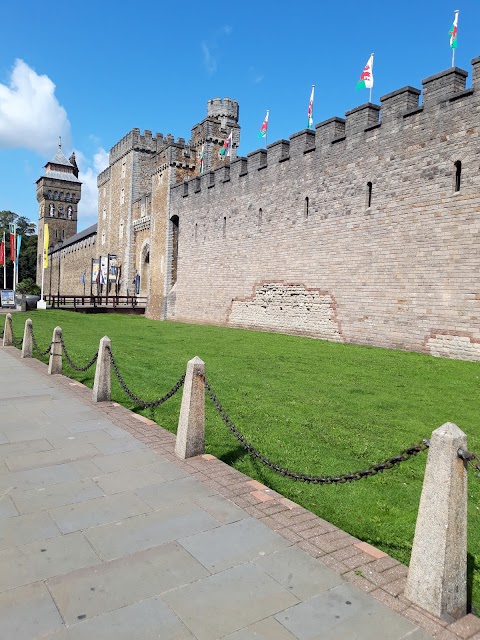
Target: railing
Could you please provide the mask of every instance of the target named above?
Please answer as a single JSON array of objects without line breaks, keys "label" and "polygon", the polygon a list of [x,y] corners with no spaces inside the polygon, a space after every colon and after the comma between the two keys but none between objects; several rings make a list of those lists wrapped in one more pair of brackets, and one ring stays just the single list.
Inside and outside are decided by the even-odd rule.
[{"label": "railing", "polygon": [[48,303],[52,308],[71,307],[75,308],[89,306],[94,308],[102,306],[123,307],[137,307],[142,308],[146,307],[148,298],[134,295],[128,295],[124,296],[116,295],[50,295],[46,298]]}]

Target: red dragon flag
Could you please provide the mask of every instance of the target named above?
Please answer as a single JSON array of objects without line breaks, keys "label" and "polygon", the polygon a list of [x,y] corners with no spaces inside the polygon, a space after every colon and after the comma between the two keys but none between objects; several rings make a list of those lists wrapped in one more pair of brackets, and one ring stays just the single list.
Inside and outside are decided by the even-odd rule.
[{"label": "red dragon flag", "polygon": [[373,69],[373,62],[374,54],[372,53],[367,63],[364,68],[359,80],[356,86],[356,89],[360,89],[365,88],[370,89],[374,86]]},{"label": "red dragon flag", "polygon": [[268,111],[267,109],[265,118],[262,124],[259,132],[258,135],[259,138],[265,138],[267,135],[268,125],[269,113],[269,109]]},{"label": "red dragon flag", "polygon": [[454,15],[454,21],[451,28],[449,32],[450,38],[450,46],[453,50],[457,48],[457,42],[458,22],[458,18],[459,10],[455,10]]},{"label": "red dragon flag", "polygon": [[313,109],[314,93],[315,85],[312,85],[312,87],[310,99],[308,109],[308,121],[307,128],[310,129],[313,127]]},{"label": "red dragon flag", "polygon": [[229,135],[227,139],[225,141],[222,148],[220,149],[219,153],[220,157],[223,157],[230,156],[231,149],[233,142],[233,130],[232,130]]}]

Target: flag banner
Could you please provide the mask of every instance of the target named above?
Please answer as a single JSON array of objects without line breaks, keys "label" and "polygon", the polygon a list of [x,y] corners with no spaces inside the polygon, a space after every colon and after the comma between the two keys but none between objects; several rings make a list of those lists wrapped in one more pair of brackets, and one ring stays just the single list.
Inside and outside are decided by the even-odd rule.
[{"label": "flag banner", "polygon": [[48,259],[49,237],[49,229],[48,224],[44,224],[44,237],[43,258],[43,268],[46,269],[48,268]]},{"label": "flag banner", "polygon": [[265,118],[262,124],[259,132],[258,135],[259,138],[263,138],[266,137],[268,128],[269,112],[267,109]]},{"label": "flag banner", "polygon": [[370,89],[374,86],[373,69],[373,62],[374,54],[372,53],[367,63],[364,68],[364,69],[356,86],[356,89],[360,89],[365,88]]},{"label": "flag banner", "polygon": [[81,276],[80,279],[80,283],[85,284],[86,280],[86,272],[84,271]]},{"label": "flag banner", "polygon": [[109,254],[109,264],[108,279],[109,283],[115,283],[116,281],[117,263],[117,255],[115,254]]},{"label": "flag banner", "polygon": [[219,155],[222,157],[230,156],[230,153],[233,141],[233,129],[225,141],[223,146],[221,150],[219,151]]},{"label": "flag banner", "polygon": [[108,258],[107,256],[103,256],[102,258],[101,256],[100,271],[100,279],[99,281],[102,285],[107,283],[108,275]]},{"label": "flag banner", "polygon": [[0,265],[4,265],[5,263],[5,234],[4,232],[2,243],[1,241],[0,248]]},{"label": "flag banner", "polygon": [[202,148],[200,154],[200,163],[199,172],[202,173],[204,172],[204,157],[205,159],[204,145],[202,145]]},{"label": "flag banner", "polygon": [[457,48],[457,43],[458,21],[458,16],[459,12],[457,9],[454,13],[454,21],[451,28],[449,32],[450,38],[450,46],[453,50]]},{"label": "flag banner", "polygon": [[100,261],[101,260],[93,258],[95,259],[92,259],[92,281],[91,279],[92,284],[95,284],[99,282],[100,262]]},{"label": "flag banner", "polygon": [[18,278],[18,263],[21,247],[22,240],[22,236],[20,235],[17,236],[16,256],[16,270],[17,280]]},{"label": "flag banner", "polygon": [[308,109],[308,121],[307,128],[310,129],[313,127],[313,109],[314,93],[315,85],[312,85],[312,87],[310,99]]},{"label": "flag banner", "polygon": [[15,250],[15,239],[16,231],[15,224],[11,224],[9,225],[10,237],[10,253],[11,261],[14,262],[16,253]]}]

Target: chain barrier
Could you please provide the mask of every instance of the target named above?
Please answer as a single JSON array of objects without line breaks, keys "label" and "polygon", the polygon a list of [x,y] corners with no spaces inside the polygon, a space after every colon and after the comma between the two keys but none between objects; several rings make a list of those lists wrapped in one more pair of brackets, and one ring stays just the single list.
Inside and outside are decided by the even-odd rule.
[{"label": "chain barrier", "polygon": [[51,347],[53,343],[51,341],[50,343],[45,351],[42,351],[39,347],[34,334],[33,331],[33,326],[32,328],[32,334],[31,332],[32,339],[32,343],[33,349],[38,355],[43,356],[50,354],[51,350]]},{"label": "chain barrier", "polygon": [[475,470],[478,478],[480,478],[480,456],[472,452],[460,449],[458,451],[458,456],[467,463],[466,464]]},{"label": "chain barrier", "polygon": [[23,338],[22,338],[19,340],[16,339],[12,330],[12,340],[13,346],[20,349],[23,343]]},{"label": "chain barrier", "polygon": [[185,372],[181,377],[168,393],[166,393],[162,398],[152,401],[144,401],[137,396],[129,389],[119,371],[116,361],[110,348],[106,347],[115,375],[120,385],[124,391],[130,398],[130,399],[143,408],[150,408],[159,406],[174,395],[183,385],[185,380]]},{"label": "chain barrier", "polygon": [[258,451],[240,432],[223,408],[207,379],[203,377],[204,383],[208,395],[218,413],[225,424],[244,449],[262,464],[279,475],[303,482],[315,484],[341,484],[358,480],[367,477],[372,476],[391,468],[407,460],[425,450],[429,448],[429,440],[423,440],[419,443],[401,451],[399,455],[387,459],[380,463],[372,465],[365,469],[336,476],[325,476],[309,475],[302,473],[295,472],[272,461]]},{"label": "chain barrier", "polygon": [[72,360],[69,354],[62,337],[61,336],[60,342],[62,346],[63,352],[68,363],[71,368],[76,371],[81,372],[85,372],[92,367],[97,360],[98,356],[98,350],[93,357],[87,364],[86,366],[82,367],[77,366]]}]

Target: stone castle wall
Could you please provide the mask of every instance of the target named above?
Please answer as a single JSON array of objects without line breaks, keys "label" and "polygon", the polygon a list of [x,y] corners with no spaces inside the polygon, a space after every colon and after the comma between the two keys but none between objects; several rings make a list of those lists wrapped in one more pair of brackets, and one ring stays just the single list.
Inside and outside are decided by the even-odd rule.
[{"label": "stone castle wall", "polygon": [[480,58],[474,59],[472,89],[465,90],[466,72],[454,68],[423,81],[423,106],[419,106],[419,91],[408,86],[381,98],[381,107],[368,104],[317,125],[315,131],[306,130],[232,162],[231,167],[223,167],[172,188],[168,217],[179,217],[179,247],[175,295],[167,303],[166,318],[173,320],[243,326],[295,333],[348,342],[416,350],[453,357],[480,359],[480,106]]}]

